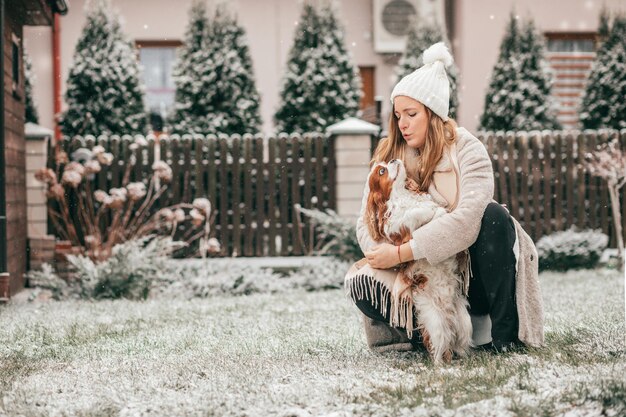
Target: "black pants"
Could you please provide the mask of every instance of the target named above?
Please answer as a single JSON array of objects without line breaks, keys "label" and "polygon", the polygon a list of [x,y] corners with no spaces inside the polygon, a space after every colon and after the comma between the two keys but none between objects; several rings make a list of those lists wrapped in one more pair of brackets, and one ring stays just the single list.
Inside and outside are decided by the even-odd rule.
[{"label": "black pants", "polygon": [[[515,228],[509,213],[500,205],[496,203],[490,203],[486,209],[481,223],[481,227],[477,240],[469,249],[471,260],[472,277],[470,281],[468,300],[470,307],[470,313],[477,315],[489,315],[492,323],[491,333],[494,346],[499,347],[518,342],[518,319],[515,295],[515,257],[513,251],[515,240]],[[385,315],[381,314],[380,309],[372,305],[372,301],[367,297],[356,302],[357,307],[367,316],[375,320],[387,322],[391,306],[390,301],[386,307]],[[380,287],[376,287],[377,299],[381,300]]]}]

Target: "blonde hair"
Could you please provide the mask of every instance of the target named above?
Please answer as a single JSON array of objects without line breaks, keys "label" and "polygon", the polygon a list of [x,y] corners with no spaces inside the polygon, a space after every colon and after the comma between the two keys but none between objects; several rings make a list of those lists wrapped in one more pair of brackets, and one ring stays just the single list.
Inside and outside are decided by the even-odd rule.
[{"label": "blonde hair", "polygon": [[[453,144],[457,138],[456,130],[457,126],[456,122],[450,118],[444,122],[443,119],[431,111],[428,107],[424,106],[427,112],[428,124],[425,143],[423,148],[420,153],[420,164],[416,180],[421,191],[427,191],[431,183],[435,168],[439,162],[443,154],[445,147]],[[380,141],[376,149],[370,165],[381,162],[388,162],[393,159],[401,159],[406,163],[405,155],[408,147],[405,142],[398,126],[398,119],[393,108],[389,120],[388,136]]]}]

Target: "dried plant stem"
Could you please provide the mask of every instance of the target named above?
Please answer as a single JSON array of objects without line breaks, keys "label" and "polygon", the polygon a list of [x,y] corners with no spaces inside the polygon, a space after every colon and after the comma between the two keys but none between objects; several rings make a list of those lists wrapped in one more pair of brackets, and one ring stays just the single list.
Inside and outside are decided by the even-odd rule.
[{"label": "dried plant stem", "polygon": [[[124,169],[119,190],[101,190],[93,191],[97,186],[94,178],[89,179],[90,173],[95,170],[96,162],[89,167],[84,162],[73,162],[67,165],[58,157],[56,161],[56,174],[48,168],[42,168],[36,177],[47,184],[47,191],[50,199],[54,198],[56,205],[48,205],[49,217],[57,230],[58,236],[68,240],[73,245],[86,246],[88,256],[94,261],[107,259],[116,245],[135,239],[157,234],[164,235],[170,234],[173,239],[179,233],[189,244],[189,239],[195,240],[203,236],[207,239],[210,231],[209,220],[202,221],[203,225],[192,226],[182,231],[192,217],[184,212],[193,209],[194,205],[187,203],[181,203],[161,208],[172,211],[164,216],[165,211],[155,211],[161,203],[167,203],[161,200],[168,188],[162,181],[169,182],[172,178],[171,168],[166,164],[153,166],[153,173],[147,184],[130,184],[131,177],[137,174],[137,146],[129,146],[130,153],[115,155],[108,153],[102,159],[98,153],[91,157],[93,162],[98,157],[97,164],[109,165],[116,164],[113,171],[117,175],[117,168]],[[200,201],[197,207],[210,207],[210,202]],[[63,176],[67,166],[71,166],[72,175]],[[185,173],[185,185],[189,184],[189,173]],[[215,213],[207,213],[208,217],[213,218]],[[84,169],[80,170],[76,164],[82,164]],[[189,196],[187,188],[183,196]],[[107,171],[103,171],[101,175],[107,175]],[[135,178],[139,182],[143,179]]]},{"label": "dried plant stem", "polygon": [[[141,209],[141,213],[136,215],[134,219],[129,226],[129,232],[132,234],[137,233],[136,230],[140,228],[142,223],[145,219],[149,212],[148,208],[152,207],[154,204],[167,189],[163,187],[158,191],[154,195],[149,201],[147,205]],[[148,201],[147,196],[145,201]]]},{"label": "dried plant stem", "polygon": [[126,212],[120,226],[120,229],[121,233],[127,235],[127,233],[123,233],[128,231],[128,224],[132,214],[136,202],[132,200],[131,201],[129,198],[127,207]]},{"label": "dried plant stem", "polygon": [[625,271],[624,270],[624,246],[623,233],[620,209],[619,192],[620,187],[619,184],[609,184],[608,188],[610,197],[611,206],[613,214],[613,221],[616,234],[617,243],[618,247],[618,260],[619,264],[618,267],[621,272]]},{"label": "dried plant stem", "polygon": [[121,242],[118,242],[118,226],[119,220],[121,216],[121,210],[115,211],[114,217],[111,224],[107,230],[108,237],[106,241],[103,246],[106,252],[110,252],[114,245]]},{"label": "dried plant stem", "polygon": [[130,229],[132,227],[142,218],[143,214],[148,207],[151,207],[150,201],[155,202],[157,200],[152,200],[152,195],[155,191],[155,180],[156,176],[153,175],[149,184],[147,192],[145,198],[144,196],[144,201],[137,211],[133,220],[129,226]]},{"label": "dried plant stem", "polygon": [[88,203],[86,203],[87,198],[81,192],[77,190],[78,198],[78,208],[79,216],[83,225],[85,226],[87,234],[91,235],[95,235],[95,226],[92,222],[93,217],[91,214]]},{"label": "dried plant stem", "polygon": [[80,245],[80,244],[76,230],[72,220],[67,202],[65,198],[60,200],[61,214],[64,220],[69,237],[73,244]]},{"label": "dried plant stem", "polygon": [[[89,218],[91,219],[95,219],[95,210],[93,202],[94,201],[90,198],[85,198],[86,205],[88,210],[89,210]],[[91,190],[91,182],[89,181],[85,181],[85,196],[92,196],[93,194]],[[93,225],[97,228],[97,223]]]},{"label": "dried plant stem", "polygon": [[62,239],[71,241],[70,237],[66,230],[67,229],[65,220],[58,212],[50,207],[48,207],[48,213],[54,225],[56,232],[61,235]]},{"label": "dried plant stem", "polygon": [[102,234],[103,236],[102,230],[100,225],[102,218],[102,216],[107,212],[107,208],[103,203],[98,209],[96,213],[94,222],[96,226],[96,230],[98,242],[102,242]]}]

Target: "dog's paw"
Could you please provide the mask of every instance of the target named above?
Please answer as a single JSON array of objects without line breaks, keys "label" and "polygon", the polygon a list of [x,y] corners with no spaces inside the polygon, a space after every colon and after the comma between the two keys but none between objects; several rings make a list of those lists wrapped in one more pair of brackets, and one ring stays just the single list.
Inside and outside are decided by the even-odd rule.
[{"label": "dog's paw", "polygon": [[423,274],[417,274],[419,275],[413,277],[412,281],[413,286],[420,289],[424,289],[428,281],[428,277]]},{"label": "dog's paw", "polygon": [[426,194],[420,188],[416,181],[408,177],[405,181],[405,188],[410,191],[414,192],[418,194]]}]

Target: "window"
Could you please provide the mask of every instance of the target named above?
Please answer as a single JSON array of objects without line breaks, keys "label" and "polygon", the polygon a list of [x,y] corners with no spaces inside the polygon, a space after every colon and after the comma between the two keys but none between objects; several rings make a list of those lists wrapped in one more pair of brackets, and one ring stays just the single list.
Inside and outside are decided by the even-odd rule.
[{"label": "window", "polygon": [[137,41],[140,62],[143,67],[144,82],[146,89],[146,102],[150,115],[150,121],[154,130],[161,131],[163,124],[163,119],[168,116],[174,105],[175,91],[175,87],[172,74],[176,57],[176,50],[182,44],[177,41]]},{"label": "window", "polygon": [[558,119],[564,128],[579,128],[578,114],[582,97],[595,54],[596,34],[589,31],[589,33],[546,33],[547,43],[547,57],[554,72],[554,83],[552,89],[552,93],[558,103]]}]

